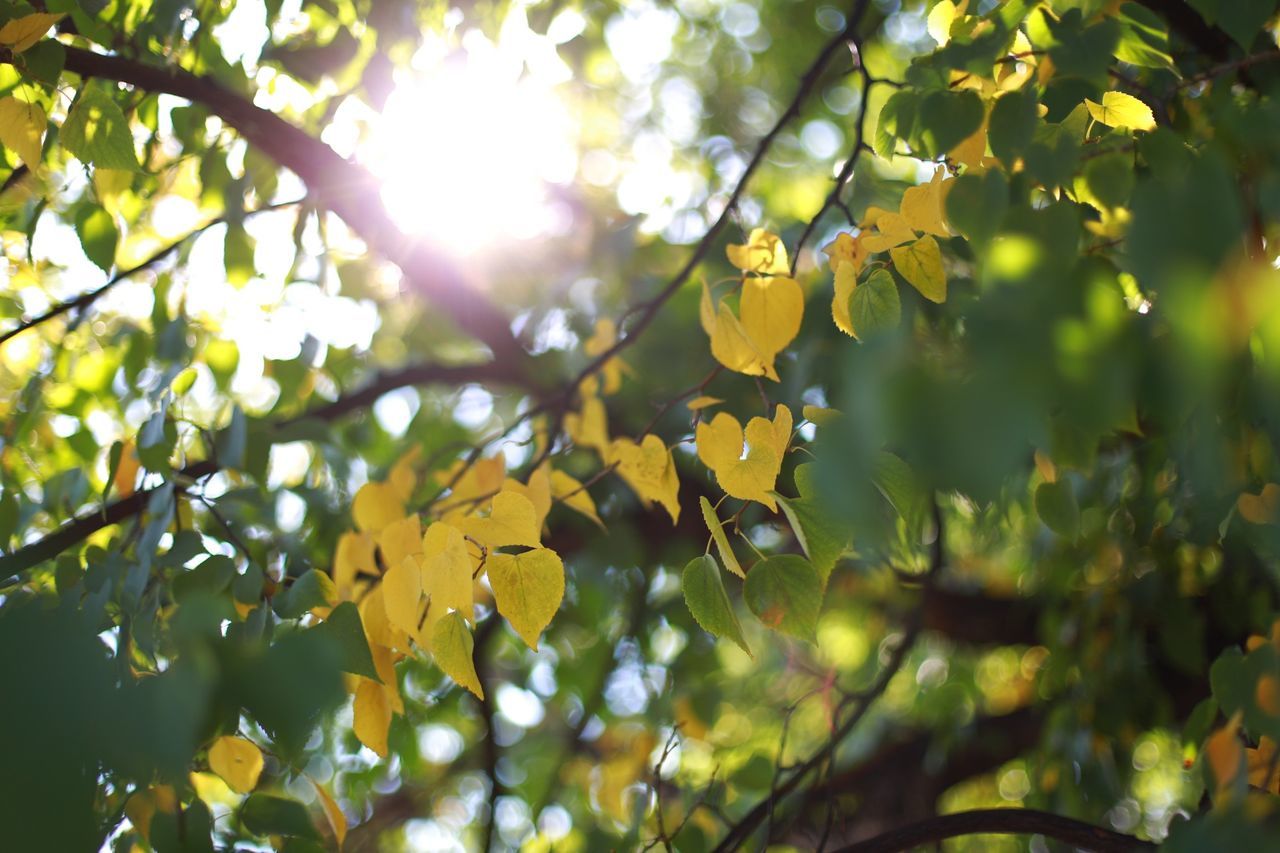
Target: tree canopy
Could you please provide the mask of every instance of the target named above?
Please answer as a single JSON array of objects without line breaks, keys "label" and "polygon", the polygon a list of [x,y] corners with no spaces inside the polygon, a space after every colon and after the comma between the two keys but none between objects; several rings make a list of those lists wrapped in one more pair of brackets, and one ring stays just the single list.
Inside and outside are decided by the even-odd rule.
[{"label": "tree canopy", "polygon": [[49,0],[0,4],[0,650],[0,846],[17,850],[825,850],[1268,849],[1280,845],[1280,7],[1276,0],[515,0]]}]

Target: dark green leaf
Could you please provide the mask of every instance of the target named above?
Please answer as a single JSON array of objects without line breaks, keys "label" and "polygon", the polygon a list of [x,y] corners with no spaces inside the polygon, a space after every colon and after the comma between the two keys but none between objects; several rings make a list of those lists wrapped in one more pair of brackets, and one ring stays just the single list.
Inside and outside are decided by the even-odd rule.
[{"label": "dark green leaf", "polygon": [[319,834],[306,807],[299,801],[262,793],[254,793],[249,796],[241,808],[240,817],[246,828],[257,835],[279,835],[318,839]]},{"label": "dark green leaf", "polygon": [[730,639],[750,655],[750,651],[724,586],[720,568],[708,553],[687,563],[682,575],[682,589],[687,606],[699,626],[712,635]]},{"label": "dark green leaf", "polygon": [[879,268],[855,288],[850,298],[849,310],[853,328],[860,339],[897,328],[901,320],[901,305],[897,285],[890,273],[883,268]]},{"label": "dark green leaf", "polygon": [[1075,494],[1069,483],[1063,479],[1055,482],[1043,483],[1037,488],[1035,495],[1035,505],[1037,513],[1046,526],[1059,535],[1068,539],[1074,539],[1079,533],[1079,509]]},{"label": "dark green leaf", "polygon": [[778,555],[760,562],[751,568],[744,584],[744,598],[748,606],[761,622],[771,629],[811,642],[816,642],[816,628],[822,604],[823,592],[820,578],[810,561],[795,555]]}]

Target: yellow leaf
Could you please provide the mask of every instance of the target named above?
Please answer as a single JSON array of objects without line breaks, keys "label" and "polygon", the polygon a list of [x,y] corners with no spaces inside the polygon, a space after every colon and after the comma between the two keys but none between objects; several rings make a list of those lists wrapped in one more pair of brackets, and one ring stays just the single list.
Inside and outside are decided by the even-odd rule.
[{"label": "yellow leaf", "polygon": [[543,547],[517,555],[503,554],[493,555],[489,560],[487,574],[494,593],[497,608],[531,649],[537,650],[539,637],[556,613],[563,597],[565,584],[563,563],[555,552]]},{"label": "yellow leaf", "polygon": [[1263,674],[1257,682],[1255,690],[1255,701],[1259,708],[1267,714],[1276,717],[1280,717],[1280,679],[1271,674]]},{"label": "yellow leaf", "polygon": [[773,367],[773,359],[760,352],[726,302],[722,299],[718,307],[711,339],[711,351],[716,360],[729,369],[747,375],[763,375],[774,381],[780,381]]},{"label": "yellow leaf", "polygon": [[1231,790],[1237,776],[1245,763],[1244,749],[1237,732],[1241,713],[1237,712],[1226,725],[1208,737],[1205,742],[1204,751],[1216,784],[1216,798]]},{"label": "yellow leaf", "polygon": [[389,704],[392,710],[397,713],[403,714],[405,710],[398,686],[398,681],[394,667],[395,655],[391,649],[380,645],[374,644],[370,646],[371,656],[377,673],[388,698]]},{"label": "yellow leaf", "polygon": [[400,562],[393,563],[383,576],[381,587],[382,599],[388,621],[395,628],[408,634],[414,634],[417,629],[423,595],[421,573],[418,560],[414,556],[405,555]]},{"label": "yellow leaf", "polygon": [[1280,772],[1276,760],[1277,742],[1265,735],[1260,738],[1258,748],[1245,750],[1249,786],[1280,795]]},{"label": "yellow leaf", "polygon": [[418,446],[413,448],[401,456],[393,466],[388,475],[388,482],[402,502],[409,502],[417,485],[417,477],[414,471],[413,466],[421,455],[421,450]]},{"label": "yellow leaf", "polygon": [[793,341],[800,330],[804,306],[804,293],[798,282],[789,277],[762,277],[748,279],[744,282],[740,305],[741,324],[754,348],[771,364],[775,356]]},{"label": "yellow leaf", "polygon": [[584,397],[580,413],[570,413],[565,416],[565,429],[570,438],[579,446],[594,448],[603,454],[608,447],[609,441],[606,410],[601,400],[596,397]]},{"label": "yellow leaf", "polygon": [[[465,471],[451,487],[451,503],[459,503],[481,498],[495,494],[500,488],[505,476],[505,457],[500,452],[492,457],[478,460]],[[466,464],[464,460],[460,460],[446,470],[435,474],[437,482],[443,486],[451,482],[460,468]]]},{"label": "yellow leaf", "polygon": [[941,237],[948,237],[949,233],[943,217],[943,205],[948,181],[943,181],[945,169],[937,168],[930,182],[910,187],[905,191],[900,207],[900,213],[910,227],[916,231],[935,235]]},{"label": "yellow leaf", "polygon": [[362,574],[376,577],[378,573],[374,555],[375,541],[372,534],[352,531],[347,531],[340,536],[336,547],[332,576],[340,599],[350,600],[353,595],[358,576]]},{"label": "yellow leaf", "polygon": [[877,233],[860,235],[863,248],[870,254],[881,252],[915,239],[915,233],[901,214],[887,211],[876,207],[872,207],[867,210],[863,228],[876,227]]},{"label": "yellow leaf", "polygon": [[388,751],[387,737],[392,718],[392,712],[386,692],[378,683],[368,679],[361,679],[355,695],[354,704],[353,730],[360,742],[383,758],[387,757]]},{"label": "yellow leaf", "polygon": [[344,814],[330,793],[316,780],[310,779],[315,789],[323,811],[335,837],[339,849],[341,849],[347,833],[347,822]]},{"label": "yellow leaf", "polygon": [[383,585],[378,583],[360,602],[358,606],[368,642],[372,645],[382,645],[387,647],[404,649],[406,645],[405,633],[392,625],[388,619],[383,598]]},{"label": "yellow leaf", "polygon": [[1156,129],[1156,122],[1151,108],[1135,97],[1126,93],[1115,91],[1108,91],[1103,94],[1101,104],[1088,99],[1084,102],[1091,117],[1102,124],[1112,127],[1125,127],[1135,130],[1152,131]]},{"label": "yellow leaf", "polygon": [[0,98],[0,143],[14,151],[26,166],[32,171],[36,171],[42,160],[42,145],[47,123],[47,118],[43,109],[38,104],[26,104],[13,96]]},{"label": "yellow leaf", "polygon": [[837,272],[841,263],[850,263],[854,268],[855,273],[861,269],[869,254],[865,246],[864,236],[869,236],[870,232],[863,231],[856,237],[847,233],[839,233],[834,240],[821,250],[828,255],[829,265],[832,272]]},{"label": "yellow leaf", "polygon": [[451,610],[456,610],[465,618],[472,619],[474,607],[474,589],[471,562],[463,535],[459,530],[443,522],[436,522],[429,527],[423,538],[424,557],[421,568],[421,585],[426,596],[430,599],[427,616],[419,635],[419,644],[430,649],[436,623]]},{"label": "yellow leaf", "polygon": [[950,0],[940,0],[929,13],[927,19],[927,29],[929,34],[940,46],[944,46],[949,42],[951,27],[957,16],[957,9],[955,3]]},{"label": "yellow leaf", "polygon": [[369,482],[360,488],[355,495],[352,506],[352,514],[357,527],[363,530],[376,533],[388,525],[404,517],[405,513],[403,503],[392,486],[378,482]]},{"label": "yellow leaf", "polygon": [[972,170],[978,170],[982,168],[986,154],[988,139],[987,123],[985,119],[979,129],[956,146],[948,155],[952,159]]},{"label": "yellow leaf", "polygon": [[232,736],[224,736],[217,739],[209,749],[208,753],[209,767],[226,782],[231,789],[239,793],[248,793],[256,787],[264,764],[261,752],[255,744],[243,738]]},{"label": "yellow leaf", "polygon": [[475,539],[489,549],[517,545],[536,547],[540,546],[540,534],[536,510],[532,502],[522,494],[503,490],[494,497],[491,511],[487,517],[469,516],[458,521],[456,525],[461,532]]},{"label": "yellow leaf", "polygon": [[[609,319],[597,320],[594,335],[583,343],[584,352],[589,356],[594,357],[601,355],[617,343],[617,332],[615,323]],[[603,379],[603,394],[614,394],[620,387],[622,374],[626,364],[619,357],[612,357],[602,365],[601,372]]]},{"label": "yellow leaf", "polygon": [[136,450],[135,442],[131,439],[123,442],[121,456],[113,480],[113,484],[118,494],[122,497],[128,497],[134,493],[138,472],[141,466]]},{"label": "yellow leaf", "polygon": [[552,503],[552,493],[549,472],[549,465],[544,462],[530,475],[525,485],[513,479],[506,479],[501,489],[524,495],[534,505],[537,528],[541,530]]},{"label": "yellow leaf", "polygon": [[686,407],[692,411],[698,411],[725,402],[720,398],[704,395],[695,398],[686,403]]},{"label": "yellow leaf", "polygon": [[779,237],[760,228],[752,229],[745,245],[728,245],[726,252],[730,263],[744,272],[766,275],[789,275],[789,269],[786,249]]},{"label": "yellow leaf", "polygon": [[10,20],[0,28],[0,45],[8,46],[14,53],[20,53],[28,49],[47,33],[65,14],[36,13]]},{"label": "yellow leaf", "polygon": [[679,483],[670,451],[659,437],[651,434],[644,437],[641,444],[625,438],[616,439],[610,446],[607,462],[617,464],[617,472],[641,498],[647,501],[657,501],[668,511],[673,523],[677,522],[680,510],[678,499]]},{"label": "yellow leaf", "polygon": [[784,459],[789,445],[794,424],[793,416],[789,408],[783,404],[778,404],[775,409],[774,417],[772,423],[774,441],[773,446],[780,459]]},{"label": "yellow leaf", "polygon": [[470,691],[478,698],[483,699],[484,695],[473,661],[474,641],[471,632],[461,614],[455,611],[444,616],[437,622],[432,635],[432,653],[439,668],[457,683]]},{"label": "yellow leaf", "polygon": [[377,545],[382,555],[384,565],[391,567],[400,565],[406,557],[421,553],[422,532],[418,516],[413,514],[386,525],[376,536]]},{"label": "yellow leaf", "polygon": [[1248,522],[1259,525],[1280,523],[1280,485],[1273,483],[1267,483],[1258,494],[1243,493],[1239,496],[1237,502],[1237,508],[1241,516]]},{"label": "yellow leaf", "polygon": [[936,303],[943,303],[946,298],[947,283],[939,247],[933,236],[924,236],[910,245],[890,250],[890,255],[897,271],[926,298]]},{"label": "yellow leaf", "polygon": [[746,577],[732,549],[727,536],[712,504],[704,495],[699,498],[702,515],[723,562],[727,570],[741,578]]},{"label": "yellow leaf", "polygon": [[712,299],[710,288],[704,279],[702,286],[699,307],[699,320],[704,331],[709,337],[714,334],[716,318],[716,307]]},{"label": "yellow leaf", "polygon": [[802,417],[806,420],[820,426],[824,426],[835,422],[841,417],[841,413],[835,409],[810,405],[805,405],[802,409]]},{"label": "yellow leaf", "polygon": [[563,471],[552,470],[550,477],[553,497],[567,506],[588,518],[604,530],[604,525],[599,517],[593,499],[579,481]]},{"label": "yellow leaf", "polygon": [[[760,502],[776,512],[776,500],[769,494],[774,488],[781,465],[773,423],[763,418],[754,418],[748,423],[745,433],[736,418],[726,413],[719,413],[711,422],[698,424],[696,432],[697,453],[702,462],[713,470],[721,487],[733,497]],[[744,438],[747,446],[747,454],[743,456]]]},{"label": "yellow leaf", "polygon": [[168,785],[157,785],[148,790],[135,792],[125,803],[124,811],[130,822],[142,837],[149,842],[149,832],[152,819],[157,811],[169,814],[176,812],[178,803],[174,789]]},{"label": "yellow leaf", "polygon": [[851,263],[842,261],[835,272],[834,293],[832,304],[832,313],[833,319],[839,330],[852,337],[857,337],[852,322],[849,305],[852,295],[857,286],[857,268]]}]

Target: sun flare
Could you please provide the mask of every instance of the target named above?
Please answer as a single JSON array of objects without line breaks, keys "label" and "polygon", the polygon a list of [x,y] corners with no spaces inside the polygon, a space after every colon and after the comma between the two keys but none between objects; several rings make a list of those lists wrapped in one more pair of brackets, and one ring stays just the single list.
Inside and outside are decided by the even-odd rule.
[{"label": "sun flare", "polygon": [[420,65],[397,84],[360,155],[383,182],[383,201],[403,230],[426,237],[456,255],[472,254],[512,240],[528,239],[564,230],[568,215],[554,188],[572,181],[577,166],[575,121],[557,90],[558,80],[527,63],[519,47],[502,38],[496,44],[482,37],[464,40],[464,48]]}]

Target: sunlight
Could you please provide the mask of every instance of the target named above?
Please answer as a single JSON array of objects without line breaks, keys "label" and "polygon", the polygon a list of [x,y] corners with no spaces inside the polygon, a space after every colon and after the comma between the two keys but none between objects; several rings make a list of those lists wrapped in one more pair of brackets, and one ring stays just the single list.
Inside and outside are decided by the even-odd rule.
[{"label": "sunlight", "polygon": [[496,43],[474,30],[463,35],[461,49],[449,50],[442,42],[428,43],[415,56],[414,69],[398,82],[361,153],[361,159],[383,180],[383,199],[395,220],[408,232],[427,236],[453,254],[468,255],[517,240],[564,232],[572,220],[566,205],[557,199],[556,185],[571,182],[577,169],[576,125],[556,88],[569,75],[548,39],[530,32],[521,13],[510,15]]}]

